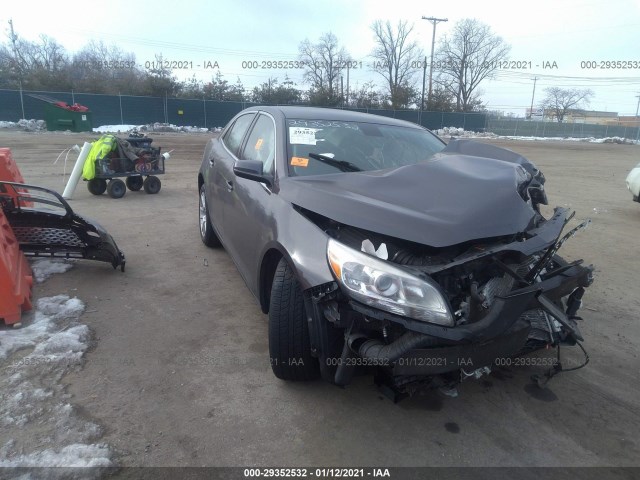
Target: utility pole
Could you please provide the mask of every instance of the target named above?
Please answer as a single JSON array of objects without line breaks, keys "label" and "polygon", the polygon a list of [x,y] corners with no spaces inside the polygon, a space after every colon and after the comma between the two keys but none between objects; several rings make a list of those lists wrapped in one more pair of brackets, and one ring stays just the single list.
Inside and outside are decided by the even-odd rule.
[{"label": "utility pole", "polygon": [[427,20],[431,22],[433,26],[433,30],[431,50],[431,57],[429,77],[429,84],[428,103],[430,104],[432,96],[432,87],[433,65],[434,50],[436,27],[437,23],[442,22],[446,22],[449,20],[446,18],[442,19],[433,17],[424,17],[423,15],[422,19]]},{"label": "utility pole", "polygon": [[347,64],[347,80],[346,99],[346,105],[348,108],[349,104],[349,91],[350,93],[349,86],[349,77],[350,61],[348,61]]},{"label": "utility pole", "polygon": [[10,37],[13,49],[14,56],[14,60],[17,65],[17,58],[18,58],[16,45],[17,35],[15,34],[12,19],[9,19],[8,24],[9,22],[10,30]]},{"label": "utility pole", "polygon": [[537,77],[534,77],[534,83],[532,97],[530,111],[530,120],[533,120],[533,108],[535,92]]},{"label": "utility pole", "polygon": [[14,57],[14,64],[17,71],[19,79],[20,97],[22,113],[22,118],[25,118],[24,103],[23,99],[22,84],[23,77],[22,74],[22,69],[18,61],[18,52],[16,44],[17,39],[17,35],[15,34],[12,19],[9,19],[10,33],[10,37],[13,49]]},{"label": "utility pole", "polygon": [[422,91],[421,97],[420,112],[419,119],[419,123],[422,124],[422,112],[424,108],[424,100],[425,88],[426,70],[427,58],[426,56],[424,57],[423,68]]},{"label": "utility pole", "polygon": [[637,105],[636,112],[635,116],[638,117],[638,113],[640,108],[640,95],[637,95],[636,98],[638,98],[638,103]]}]

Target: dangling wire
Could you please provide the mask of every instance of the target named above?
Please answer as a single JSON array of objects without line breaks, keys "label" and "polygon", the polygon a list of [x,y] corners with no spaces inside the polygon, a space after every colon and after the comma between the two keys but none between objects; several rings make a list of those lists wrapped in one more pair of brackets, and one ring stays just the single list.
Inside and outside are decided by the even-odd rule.
[{"label": "dangling wire", "polygon": [[66,167],[68,158],[71,151],[72,150],[74,150],[75,146],[63,150],[61,152],[53,163],[53,165],[57,164],[58,160],[63,156],[61,155],[65,155],[64,161],[62,182],[64,186],[65,182],[66,174]]},{"label": "dangling wire", "polygon": [[542,375],[535,374],[530,378],[537,383],[541,387],[545,387],[548,382],[555,376],[563,372],[575,371],[584,367],[589,363],[590,358],[586,350],[578,340],[576,343],[580,348],[584,355],[584,363],[576,367],[568,368],[563,368],[560,356],[560,343],[557,347],[557,361],[555,365]]}]

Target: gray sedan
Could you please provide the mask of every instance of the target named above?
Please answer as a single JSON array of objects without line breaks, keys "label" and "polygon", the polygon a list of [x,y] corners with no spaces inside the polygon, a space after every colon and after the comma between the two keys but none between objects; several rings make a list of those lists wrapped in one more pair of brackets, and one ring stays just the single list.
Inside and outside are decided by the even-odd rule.
[{"label": "gray sedan", "polygon": [[[592,267],[566,261],[556,254],[562,243],[587,223],[582,223],[562,237],[562,232],[573,213],[559,207],[546,219],[538,206],[547,203],[542,173],[530,162],[512,151],[468,140],[453,140],[447,145],[430,131],[411,123],[363,113],[305,107],[252,107],[237,114],[217,137],[208,142],[198,176],[200,235],[207,247],[224,247],[269,320],[270,363],[276,376],[286,380],[307,380],[321,377],[338,385],[347,385],[357,369],[372,370],[378,383],[397,398],[426,387],[452,389],[466,377],[480,378],[498,362],[542,348],[581,344],[583,339],[576,322],[582,296],[592,281]],[[563,369],[559,363],[537,378],[541,384]]]}]

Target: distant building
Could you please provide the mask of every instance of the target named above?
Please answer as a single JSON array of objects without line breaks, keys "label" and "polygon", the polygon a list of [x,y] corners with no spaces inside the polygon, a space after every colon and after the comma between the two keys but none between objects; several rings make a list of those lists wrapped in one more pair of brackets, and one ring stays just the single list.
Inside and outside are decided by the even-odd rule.
[{"label": "distant building", "polygon": [[[607,125],[622,125],[620,118],[633,119],[637,117],[619,117],[617,112],[598,111],[576,110],[569,110],[565,115],[563,119],[563,123],[577,123]],[[526,118],[535,121],[555,122],[557,120],[552,109],[534,108],[535,109],[526,108]]]},{"label": "distant building", "polygon": [[621,116],[617,118],[617,123],[613,123],[611,124],[617,125],[636,128],[634,127],[640,127],[640,117],[636,116]]},{"label": "distant building", "polygon": [[617,112],[596,111],[576,110],[570,110],[565,116],[563,121],[566,123],[575,123],[596,124],[605,125],[617,120],[618,116]]}]

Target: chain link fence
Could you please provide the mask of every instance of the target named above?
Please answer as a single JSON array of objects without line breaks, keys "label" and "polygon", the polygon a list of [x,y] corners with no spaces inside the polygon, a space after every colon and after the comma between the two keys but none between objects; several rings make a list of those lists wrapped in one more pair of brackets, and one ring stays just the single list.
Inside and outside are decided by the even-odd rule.
[{"label": "chain link fence", "polygon": [[487,122],[486,131],[490,132],[503,136],[551,137],[570,138],[597,138],[618,137],[635,140],[638,140],[640,135],[640,127],[635,126],[590,124],[586,123],[561,123],[553,122],[533,121],[518,119],[500,119],[488,117]]},{"label": "chain link fence", "polygon": [[[62,92],[23,91],[9,90],[0,90],[0,120],[15,121],[21,118],[44,119],[44,102],[29,95],[35,94],[48,96],[70,104],[79,103],[89,108],[92,112],[94,126],[121,124],[141,125],[158,122],[184,126],[192,126],[208,128],[222,127],[236,114],[245,108],[258,104],[247,102],[226,102],[207,100],[119,95],[108,95]],[[455,127],[478,131],[484,130],[487,118],[486,114],[474,113],[422,112],[415,110],[366,109],[344,108],[348,110],[364,112],[408,121],[420,124],[430,129],[437,129],[445,127]]]},{"label": "chain link fence", "polygon": [[[44,92],[8,90],[0,90],[0,120],[15,121],[21,118],[32,119],[44,119],[44,103],[29,94],[45,95],[70,104],[80,103],[92,111],[94,127],[120,124],[141,125],[159,122],[177,125],[209,128],[222,127],[236,114],[245,108],[258,104],[247,102],[226,102],[206,100],[120,95],[109,95],[63,92]],[[347,110],[364,112],[414,122],[432,130],[448,127],[462,128],[467,131],[488,132],[503,136],[569,137],[586,138],[620,137],[637,140],[640,135],[640,127],[531,121],[519,119],[494,118],[482,113],[432,112],[413,110],[367,109],[345,108]]]}]

